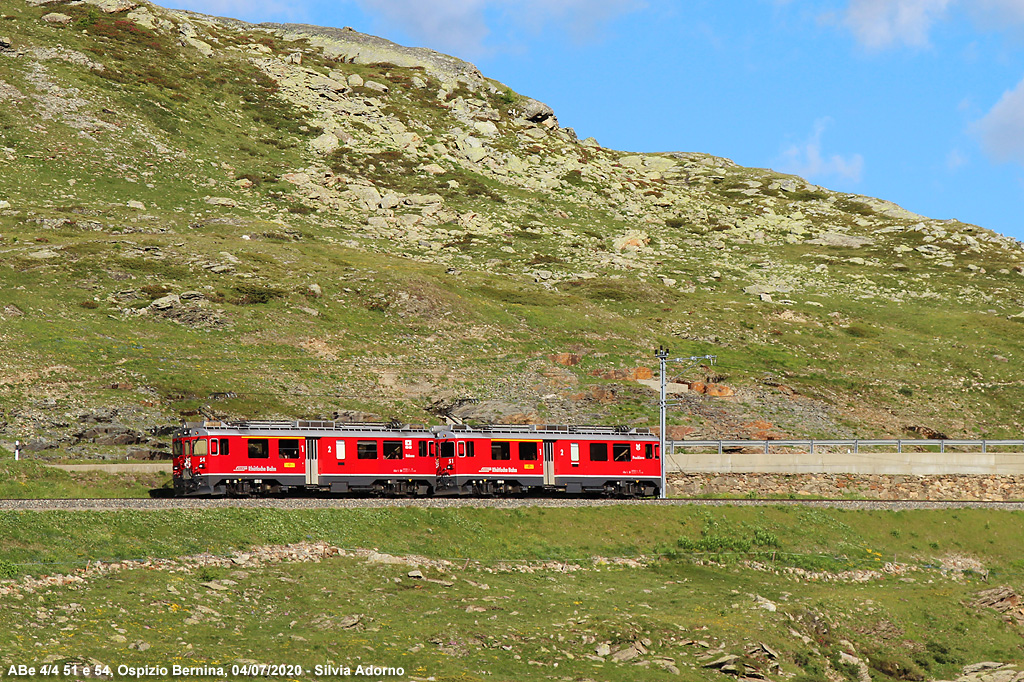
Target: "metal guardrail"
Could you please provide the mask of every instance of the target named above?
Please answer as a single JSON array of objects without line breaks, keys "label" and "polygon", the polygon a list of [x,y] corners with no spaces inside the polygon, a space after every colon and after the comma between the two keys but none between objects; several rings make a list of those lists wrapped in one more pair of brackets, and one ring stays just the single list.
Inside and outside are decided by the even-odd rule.
[{"label": "metal guardrail", "polygon": [[678,449],[687,450],[702,448],[709,449],[717,449],[718,455],[732,449],[754,449],[770,455],[773,449],[778,450],[782,448],[800,449],[808,453],[826,453],[831,449],[841,449],[835,454],[860,453],[862,448],[895,448],[886,451],[901,453],[905,447],[937,447],[940,453],[945,453],[947,448],[976,448],[981,453],[988,453],[990,448],[1011,447],[1018,448],[1018,452],[1024,452],[1024,439],[986,439],[980,440],[940,439],[841,439],[837,440],[800,439],[796,440],[666,440],[666,448],[670,456],[676,455]]}]

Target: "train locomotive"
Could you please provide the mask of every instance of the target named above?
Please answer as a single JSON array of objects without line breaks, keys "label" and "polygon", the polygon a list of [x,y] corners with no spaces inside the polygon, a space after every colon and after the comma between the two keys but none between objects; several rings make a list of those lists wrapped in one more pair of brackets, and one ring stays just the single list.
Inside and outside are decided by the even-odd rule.
[{"label": "train locomotive", "polygon": [[392,423],[346,423],[327,421],[208,421],[184,424],[173,436],[173,479],[175,496],[249,496],[291,494],[366,494],[387,496],[567,494],[639,497],[658,496],[661,484],[660,440],[644,428],[539,425],[427,426]]}]

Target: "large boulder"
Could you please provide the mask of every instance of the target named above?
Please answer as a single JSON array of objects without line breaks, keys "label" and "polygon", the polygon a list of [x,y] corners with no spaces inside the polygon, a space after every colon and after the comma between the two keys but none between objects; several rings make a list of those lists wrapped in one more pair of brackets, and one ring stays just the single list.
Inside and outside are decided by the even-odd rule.
[{"label": "large boulder", "polygon": [[553,109],[542,102],[529,98],[525,98],[519,103],[520,113],[523,119],[536,123],[541,123],[547,120],[555,117]]}]

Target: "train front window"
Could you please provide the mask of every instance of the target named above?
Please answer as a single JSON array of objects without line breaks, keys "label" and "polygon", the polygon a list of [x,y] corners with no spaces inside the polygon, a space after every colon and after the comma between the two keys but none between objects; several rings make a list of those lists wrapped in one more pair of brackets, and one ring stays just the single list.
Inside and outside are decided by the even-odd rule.
[{"label": "train front window", "polygon": [[455,443],[452,441],[445,441],[440,444],[440,458],[455,458]]},{"label": "train front window", "polygon": [[300,455],[299,442],[297,439],[282,439],[278,441],[278,449],[279,457],[283,459],[298,459]]},{"label": "train front window", "polygon": [[208,440],[200,439],[194,442],[194,452],[193,450],[195,456],[204,456],[208,454]]},{"label": "train front window", "polygon": [[172,456],[175,458],[182,456],[182,441],[179,439],[174,439],[172,442]]},{"label": "train front window", "polygon": [[253,459],[258,459],[269,458],[269,439],[258,439],[250,438],[247,445],[248,451],[248,458]]}]

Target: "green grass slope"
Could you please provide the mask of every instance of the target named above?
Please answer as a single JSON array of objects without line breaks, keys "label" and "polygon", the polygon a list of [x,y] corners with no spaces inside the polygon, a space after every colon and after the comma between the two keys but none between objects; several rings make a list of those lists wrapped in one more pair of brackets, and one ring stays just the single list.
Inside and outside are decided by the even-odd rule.
[{"label": "green grass slope", "polygon": [[[72,450],[89,446],[76,432],[81,416],[107,405],[138,430],[194,415],[324,417],[345,411],[424,422],[458,404],[476,419],[656,424],[655,393],[638,382],[660,343],[682,356],[718,354],[715,371],[680,368],[680,379],[726,382],[737,394],[728,399],[689,394],[670,422],[706,436],[749,436],[766,430],[796,436],[903,435],[909,427],[959,436],[1017,436],[1023,376],[1019,368],[1024,253],[1019,243],[972,225],[927,219],[876,199],[835,193],[795,178],[697,153],[627,154],[579,141],[548,109],[448,57],[408,50],[349,31],[247,24],[130,3],[32,4],[0,0],[0,34],[11,42],[0,57],[0,242],[0,399],[6,438],[36,439]],[[578,356],[578,364],[552,362],[559,352]]]},{"label": "green grass slope", "polygon": [[[402,667],[405,678],[447,680],[597,679],[602,680],[729,679],[707,666],[729,655],[733,673],[764,679],[833,680],[956,679],[965,665],[983,661],[1024,662],[1020,623],[978,603],[978,595],[994,587],[1022,590],[1020,513],[980,510],[881,513],[802,508],[624,508],[599,509],[379,509],[319,511],[235,510],[122,513],[0,512],[0,528],[10,540],[0,552],[0,623],[0,657],[25,664],[224,667],[229,678],[231,666],[266,664],[298,666],[289,679],[333,679],[319,665]],[[34,576],[73,573],[71,580]],[[343,551],[324,555],[321,542]],[[283,550],[283,543],[307,543]]]}]

